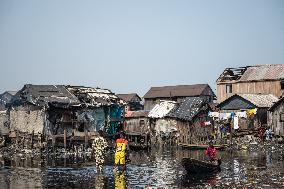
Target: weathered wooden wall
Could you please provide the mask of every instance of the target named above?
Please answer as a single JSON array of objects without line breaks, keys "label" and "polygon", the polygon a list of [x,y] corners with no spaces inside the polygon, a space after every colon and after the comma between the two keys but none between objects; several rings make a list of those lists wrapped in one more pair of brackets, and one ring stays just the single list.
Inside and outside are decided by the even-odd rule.
[{"label": "weathered wooden wall", "polygon": [[9,111],[10,122],[10,126],[11,130],[16,130],[25,133],[32,133],[34,130],[34,133],[41,133],[43,132],[45,116],[45,113],[43,109],[35,107],[36,106],[28,106],[22,107],[24,106],[19,106],[17,107],[12,107],[14,108]]},{"label": "weathered wooden wall", "polygon": [[7,111],[4,111],[0,112],[0,136],[3,135],[5,135],[9,133],[9,121],[8,116],[6,112]]},{"label": "weathered wooden wall", "polygon": [[149,118],[145,117],[136,117],[132,118],[126,118],[125,121],[125,132],[128,133],[139,133],[144,134],[148,132],[149,132],[149,128],[150,126],[149,122]]},{"label": "weathered wooden wall", "polygon": [[219,103],[225,100],[231,96],[235,94],[242,93],[249,93],[256,94],[260,93],[265,94],[272,94],[278,97],[282,96],[284,91],[282,90],[281,89],[280,81],[257,81],[253,82],[240,82],[236,83],[232,82],[232,93],[226,93],[226,84],[230,84],[230,82],[226,83],[217,83],[217,99]]},{"label": "weathered wooden wall", "polygon": [[201,126],[200,124],[201,120],[200,119],[196,119],[194,122],[194,123],[179,121],[177,121],[177,126],[179,134],[179,143],[188,144],[200,145],[204,145],[208,144],[209,137],[211,134],[213,130],[213,126]]},{"label": "weathered wooden wall", "polygon": [[280,117],[281,113],[284,113],[284,103],[282,100],[282,103],[277,106],[272,112],[269,112],[268,119],[268,124],[271,128],[275,135],[284,137],[284,122],[280,120]]}]

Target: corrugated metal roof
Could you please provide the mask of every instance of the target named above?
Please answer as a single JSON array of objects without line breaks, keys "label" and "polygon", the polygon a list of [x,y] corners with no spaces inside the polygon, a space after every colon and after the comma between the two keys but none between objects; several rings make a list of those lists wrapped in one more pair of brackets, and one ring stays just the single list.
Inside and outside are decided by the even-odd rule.
[{"label": "corrugated metal roof", "polygon": [[260,65],[248,67],[247,69],[239,80],[240,81],[248,81],[267,80],[273,80],[284,79],[284,64],[279,64],[281,65]]},{"label": "corrugated metal roof", "polygon": [[267,108],[271,107],[274,103],[278,101],[278,98],[275,96],[271,94],[238,94],[238,95],[254,104],[255,105],[260,108]]},{"label": "corrugated metal roof", "polygon": [[204,99],[199,97],[188,97],[186,98],[185,98],[178,108],[172,110],[167,116],[172,117],[178,118],[184,120],[191,121],[199,112],[205,108],[205,104],[208,102]]},{"label": "corrugated metal roof", "polygon": [[79,86],[67,86],[68,90],[76,96],[77,96],[79,100],[83,102],[88,106],[93,106],[97,107],[102,106],[108,106],[116,104],[123,105],[126,103],[122,100],[116,95],[114,93],[107,89],[96,88]]},{"label": "corrugated metal roof", "polygon": [[144,98],[162,98],[181,97],[200,96],[207,87],[211,87],[207,84],[198,84],[194,85],[183,85],[173,86],[155,87],[151,87],[151,88],[144,96]]},{"label": "corrugated metal roof", "polygon": [[152,118],[161,118],[165,116],[174,108],[175,108],[177,103],[173,101],[161,101],[159,104],[155,105],[153,109],[150,111],[148,116]]},{"label": "corrugated metal roof", "polygon": [[278,101],[273,104],[269,109],[269,111],[274,111],[274,110],[277,106],[282,105],[280,104],[284,101],[284,97],[281,97]]},{"label": "corrugated metal roof", "polygon": [[63,85],[37,85],[27,84],[13,97],[12,101],[12,103],[16,103],[24,101],[40,106],[49,106],[49,104],[64,106],[74,105],[80,103],[76,96],[75,96],[68,91]]}]

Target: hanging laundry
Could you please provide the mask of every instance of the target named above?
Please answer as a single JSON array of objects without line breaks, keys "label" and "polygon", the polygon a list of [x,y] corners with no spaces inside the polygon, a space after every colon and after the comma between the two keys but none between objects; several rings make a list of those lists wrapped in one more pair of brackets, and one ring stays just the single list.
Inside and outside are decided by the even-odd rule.
[{"label": "hanging laundry", "polygon": [[222,120],[226,120],[230,118],[231,118],[231,113],[220,113],[219,115],[219,119]]},{"label": "hanging laundry", "polygon": [[205,126],[211,125],[211,121],[207,121],[203,123],[205,124]]},{"label": "hanging laundry", "polygon": [[203,126],[207,126],[211,125],[211,121],[206,121],[204,122],[200,122],[200,125]]},{"label": "hanging laundry", "polygon": [[257,112],[257,108],[253,109],[251,109],[247,111],[247,116],[249,116],[249,117],[256,114]]},{"label": "hanging laundry", "polygon": [[247,118],[247,112],[237,112],[236,116],[237,114],[237,117],[242,118]]},{"label": "hanging laundry", "polygon": [[209,112],[208,115],[210,117],[218,118],[219,116],[219,112]]},{"label": "hanging laundry", "polygon": [[236,115],[234,118],[234,129],[239,129],[238,121],[238,117]]}]

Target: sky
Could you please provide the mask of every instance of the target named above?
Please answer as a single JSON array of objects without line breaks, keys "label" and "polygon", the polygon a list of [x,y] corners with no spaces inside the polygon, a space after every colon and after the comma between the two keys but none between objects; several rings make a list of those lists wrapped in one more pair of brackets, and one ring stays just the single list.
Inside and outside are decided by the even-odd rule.
[{"label": "sky", "polygon": [[216,86],[215,81],[225,68],[261,64],[284,64],[284,0],[156,0],[122,0],[118,1],[74,0],[0,0],[0,93],[9,90],[20,90],[24,84],[65,84],[107,88],[116,93],[131,93],[135,92],[142,96],[153,86],[160,86],[207,83],[215,90]]}]

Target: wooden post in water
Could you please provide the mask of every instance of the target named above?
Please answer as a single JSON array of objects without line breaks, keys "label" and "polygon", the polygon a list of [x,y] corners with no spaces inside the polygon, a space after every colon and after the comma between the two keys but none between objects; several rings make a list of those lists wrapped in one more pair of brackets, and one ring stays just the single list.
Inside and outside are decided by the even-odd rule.
[{"label": "wooden post in water", "polygon": [[18,140],[18,130],[15,131],[16,135],[16,145],[18,146],[19,141]]},{"label": "wooden post in water", "polygon": [[33,129],[31,136],[31,149],[33,149],[33,147],[34,139],[33,141],[34,135],[34,131]]},{"label": "wooden post in water", "polygon": [[52,135],[52,145],[53,153],[55,153],[55,145],[56,139],[54,135]]},{"label": "wooden post in water", "polygon": [[67,133],[66,126],[64,126],[64,148],[66,152],[67,142]]},{"label": "wooden post in water", "polygon": [[85,150],[87,150],[88,140],[88,136],[86,128],[86,124],[84,124],[84,128],[85,138]]}]

